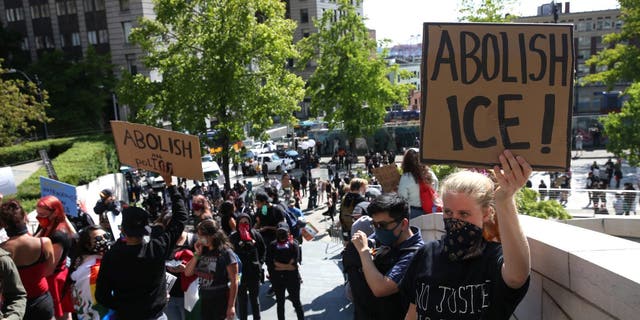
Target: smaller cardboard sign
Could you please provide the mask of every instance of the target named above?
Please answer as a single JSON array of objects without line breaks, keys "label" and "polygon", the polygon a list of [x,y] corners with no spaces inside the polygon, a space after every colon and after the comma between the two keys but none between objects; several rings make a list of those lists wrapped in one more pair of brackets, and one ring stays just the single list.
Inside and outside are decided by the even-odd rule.
[{"label": "smaller cardboard sign", "polygon": [[314,179],[319,179],[323,181],[328,181],[329,179],[328,169],[324,168],[313,168],[315,169],[311,169],[311,178]]},{"label": "smaller cardboard sign", "polygon": [[317,228],[310,223],[307,222],[306,226],[301,230],[302,236],[306,241],[311,241],[315,238],[318,233],[319,232]]},{"label": "smaller cardboard sign", "polygon": [[77,208],[77,191],[75,186],[41,176],[40,179],[41,196],[43,197],[48,195],[52,195],[58,198],[62,203],[66,214],[76,217],[78,215]]},{"label": "smaller cardboard sign", "polygon": [[0,169],[0,193],[4,195],[11,195],[17,193],[17,189],[13,173],[11,167],[4,167]]},{"label": "smaller cardboard sign", "polygon": [[398,187],[401,176],[395,163],[390,165],[377,168],[373,168],[373,173],[376,178],[379,182],[382,187],[383,192],[387,193],[396,191]]},{"label": "smaller cardboard sign", "polygon": [[202,181],[205,179],[202,169],[199,137],[143,125],[120,121],[111,121],[112,130],[119,158],[121,163],[140,169],[160,173],[168,172],[175,176]]},{"label": "smaller cardboard sign", "polygon": [[120,239],[121,235],[121,230],[120,230],[122,222],[122,214],[117,215],[116,217],[112,211],[108,211],[106,215],[113,235],[115,240],[116,240]]}]

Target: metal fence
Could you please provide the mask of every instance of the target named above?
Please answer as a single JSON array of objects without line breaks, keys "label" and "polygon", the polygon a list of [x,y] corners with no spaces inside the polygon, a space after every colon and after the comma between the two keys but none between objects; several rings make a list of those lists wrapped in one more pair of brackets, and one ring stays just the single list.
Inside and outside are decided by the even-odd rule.
[{"label": "metal fence", "polygon": [[565,207],[570,214],[575,217],[583,217],[594,216],[598,214],[621,215],[625,214],[634,215],[639,212],[640,190],[599,189],[572,189],[550,188],[545,189],[531,188],[539,192],[539,200],[555,200]]}]

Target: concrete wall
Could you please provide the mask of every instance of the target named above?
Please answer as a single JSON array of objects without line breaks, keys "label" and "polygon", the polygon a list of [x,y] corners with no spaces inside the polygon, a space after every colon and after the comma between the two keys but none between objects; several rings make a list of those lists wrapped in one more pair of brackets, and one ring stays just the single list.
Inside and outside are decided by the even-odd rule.
[{"label": "concrete wall", "polygon": [[[539,320],[544,319],[638,319],[640,314],[640,273],[638,267],[640,260],[640,244],[601,233],[563,223],[526,216],[519,216],[521,225],[528,238],[531,252],[532,270],[529,291],[513,315],[513,319]],[[425,240],[432,240],[440,237],[444,231],[441,214],[432,214],[413,219],[412,224],[421,227]],[[610,220],[608,225],[619,225],[609,229],[622,233],[621,226],[631,222],[635,227],[638,220],[632,219],[612,224]],[[589,224],[597,226],[598,222],[577,222],[577,224]]]}]

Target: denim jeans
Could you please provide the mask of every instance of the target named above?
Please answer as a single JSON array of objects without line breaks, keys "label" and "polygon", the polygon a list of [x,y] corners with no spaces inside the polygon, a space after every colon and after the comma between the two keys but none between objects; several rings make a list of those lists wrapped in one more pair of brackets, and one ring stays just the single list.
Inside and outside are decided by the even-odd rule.
[{"label": "denim jeans", "polygon": [[184,297],[170,297],[166,308],[165,313],[168,319],[169,320],[185,320]]}]

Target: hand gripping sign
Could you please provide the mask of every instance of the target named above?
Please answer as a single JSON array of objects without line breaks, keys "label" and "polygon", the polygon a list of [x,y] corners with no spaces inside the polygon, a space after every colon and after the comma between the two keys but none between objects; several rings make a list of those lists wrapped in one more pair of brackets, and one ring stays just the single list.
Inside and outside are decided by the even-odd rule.
[{"label": "hand gripping sign", "polygon": [[169,172],[171,175],[195,180],[204,180],[201,161],[201,151],[198,137],[148,126],[120,121],[111,121],[112,130],[119,158],[121,163],[140,169],[160,173]]},{"label": "hand gripping sign", "polygon": [[424,90],[421,117],[421,156],[424,163],[451,163],[463,166],[491,167],[497,163],[499,154],[506,148],[526,158],[534,169],[552,171],[566,170],[570,163],[571,123],[574,58],[572,25],[531,24],[474,24],[452,23],[424,23],[423,60],[421,79]]}]

